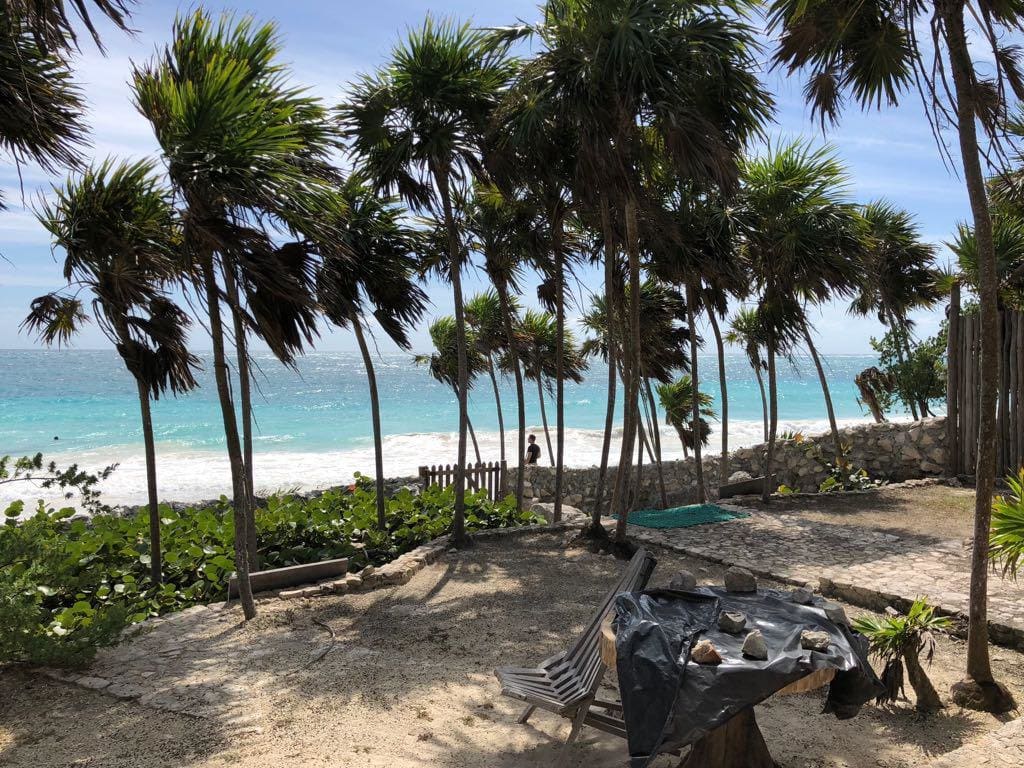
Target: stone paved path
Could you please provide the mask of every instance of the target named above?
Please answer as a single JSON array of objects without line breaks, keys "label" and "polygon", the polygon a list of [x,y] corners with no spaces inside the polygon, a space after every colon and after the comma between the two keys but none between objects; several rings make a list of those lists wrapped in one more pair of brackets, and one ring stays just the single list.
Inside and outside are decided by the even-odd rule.
[{"label": "stone paved path", "polygon": [[1020,768],[1024,763],[1024,717],[1011,721],[980,739],[951,752],[931,762],[928,768]]},{"label": "stone paved path", "polygon": [[[966,619],[969,587],[970,553],[961,542],[891,535],[858,527],[814,522],[792,515],[772,515],[744,509],[751,516],[719,524],[667,530],[651,530],[630,526],[633,537],[723,564],[743,566],[764,577],[797,584],[811,582],[842,600],[880,611],[887,605],[903,605],[922,595],[948,613]],[[1024,765],[1024,717],[1010,722],[987,736],[929,763],[929,768],[1018,768]],[[991,573],[989,584],[989,621],[993,640],[1024,650],[1024,586]]]},{"label": "stone paved path", "polygon": [[[838,598],[875,610],[883,610],[887,604],[901,607],[923,595],[944,612],[965,618],[968,604],[970,553],[961,542],[919,537],[902,537],[858,527],[811,521],[792,515],[772,515],[745,509],[751,516],[718,524],[666,530],[643,529],[631,525],[631,534],[639,540],[659,543],[681,552],[725,564],[743,566],[761,575],[796,584],[810,582]],[[1024,649],[1024,583],[1004,579],[992,572],[989,582],[989,619],[993,642]]]}]

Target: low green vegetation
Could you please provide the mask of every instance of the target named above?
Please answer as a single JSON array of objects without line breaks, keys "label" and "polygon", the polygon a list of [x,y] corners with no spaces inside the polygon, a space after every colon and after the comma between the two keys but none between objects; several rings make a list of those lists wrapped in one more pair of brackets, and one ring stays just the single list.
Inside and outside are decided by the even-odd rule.
[{"label": "low green vegetation", "polygon": [[[214,506],[175,511],[165,505],[160,508],[164,572],[162,585],[151,581],[148,514],[145,508],[129,518],[104,513],[88,519],[73,516],[75,510],[40,507],[26,518],[21,501],[7,507],[5,524],[0,526],[0,664],[14,662],[71,666],[86,662],[99,646],[116,642],[124,626],[155,616],[225,597],[228,576],[232,573],[234,524],[231,506],[223,499]],[[272,497],[256,514],[258,553],[263,569],[349,556],[352,570],[385,563],[452,528],[453,489],[429,488],[418,496],[403,488],[386,502],[386,529],[378,530],[375,496],[371,481],[361,478],[355,485],[308,500],[289,496]],[[532,512],[517,512],[511,498],[495,504],[482,492],[467,495],[466,526],[469,531],[531,524],[538,520]]]},{"label": "low green vegetation", "polygon": [[[885,482],[881,479],[871,476],[865,468],[852,465],[848,458],[851,446],[840,444],[837,458],[831,458],[825,454],[820,445],[811,442],[800,432],[790,432],[779,437],[780,442],[790,442],[803,447],[805,455],[818,462],[825,474],[818,487],[818,493],[836,493],[852,491],[868,490],[879,487]],[[779,486],[778,493],[785,495],[796,494],[796,490],[784,484]]]},{"label": "low green vegetation", "polygon": [[994,498],[990,534],[990,556],[994,564],[1002,567],[1004,575],[1010,574],[1015,579],[1024,557],[1024,467],[1015,476],[1011,475],[1006,478],[1008,492]]},{"label": "low green vegetation", "polygon": [[922,417],[932,416],[931,407],[936,402],[942,403],[946,396],[946,350],[948,338],[948,325],[943,322],[938,334],[919,340],[911,339],[909,333],[902,330],[889,330],[881,339],[871,338],[871,346],[879,356],[879,369],[881,373],[874,391],[879,406],[883,412],[893,412],[899,407]]}]

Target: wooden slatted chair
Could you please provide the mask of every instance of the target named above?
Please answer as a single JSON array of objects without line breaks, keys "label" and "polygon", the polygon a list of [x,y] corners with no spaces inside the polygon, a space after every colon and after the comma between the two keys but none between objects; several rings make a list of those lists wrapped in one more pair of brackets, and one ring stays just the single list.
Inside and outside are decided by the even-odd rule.
[{"label": "wooden slatted chair", "polygon": [[[619,704],[599,701],[596,697],[606,667],[600,657],[601,623],[612,608],[616,595],[641,590],[646,586],[656,563],[652,555],[642,548],[634,555],[621,577],[605,597],[586,629],[569,650],[555,655],[543,661],[535,668],[502,667],[495,671],[504,695],[526,702],[527,706],[517,721],[523,725],[538,707],[570,719],[573,727],[565,744],[570,745],[577,740],[584,724],[624,737],[625,731],[621,720],[610,715],[621,708]],[[592,704],[608,711],[608,715],[591,711]]]}]

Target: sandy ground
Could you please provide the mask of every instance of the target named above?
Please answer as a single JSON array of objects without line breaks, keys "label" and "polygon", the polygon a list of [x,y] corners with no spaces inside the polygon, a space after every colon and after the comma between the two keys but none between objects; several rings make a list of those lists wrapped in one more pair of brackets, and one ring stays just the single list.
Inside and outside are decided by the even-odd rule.
[{"label": "sandy ground", "polygon": [[[234,629],[240,648],[262,645],[279,648],[244,663],[258,665],[268,682],[251,690],[253,720],[245,726],[164,713],[21,671],[0,672],[0,765],[7,767],[100,766],[104,768],[326,766],[479,766],[515,768],[556,765],[569,724],[548,713],[538,712],[526,727],[514,724],[521,704],[501,697],[492,670],[501,664],[529,664],[567,646],[571,635],[584,627],[594,606],[620,566],[610,558],[563,547],[560,536],[533,534],[519,538],[491,541],[427,567],[405,586],[361,595],[335,596],[304,603],[266,602],[257,621]],[[924,720],[906,702],[888,708],[866,707],[856,719],[842,722],[821,714],[822,692],[770,699],[756,710],[772,754],[784,768],[846,767],[916,768],[999,725],[994,718],[951,708]],[[565,765],[607,768],[626,764],[625,743],[588,728]],[[943,637],[930,674],[943,693],[964,667],[963,644]],[[694,571],[703,583],[721,582],[720,567],[656,551],[660,561],[651,584],[663,584],[682,566]],[[1024,658],[1010,650],[992,649],[996,674],[1024,701]],[[296,651],[295,640],[327,634],[313,619],[327,623],[338,639],[328,655],[306,667],[310,653]],[[662,768],[679,762],[667,756],[655,763]],[[225,674],[237,660],[224,659]]]},{"label": "sandy ground", "polygon": [[745,497],[737,503],[763,511],[796,515],[810,520],[845,525],[853,525],[890,532],[900,535],[922,535],[934,538],[963,540],[973,536],[973,521],[974,489],[942,485],[927,485],[918,487],[884,487],[864,494],[824,495],[773,498],[769,504],[763,504],[758,497]]}]

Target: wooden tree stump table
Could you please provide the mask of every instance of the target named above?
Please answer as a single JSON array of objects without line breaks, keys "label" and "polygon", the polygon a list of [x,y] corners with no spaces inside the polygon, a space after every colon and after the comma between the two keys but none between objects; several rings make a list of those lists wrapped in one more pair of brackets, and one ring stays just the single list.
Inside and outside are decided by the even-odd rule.
[{"label": "wooden tree stump table", "polygon": [[[679,768],[775,768],[776,764],[772,758],[757,724],[753,707],[748,707],[692,744]],[[836,670],[825,669],[813,672],[777,692],[781,694],[801,693],[818,689],[832,681]],[[612,617],[610,613],[602,622],[600,644],[601,658],[606,666],[614,671],[617,662],[615,633],[612,624]]]}]

